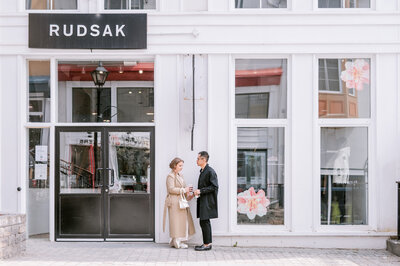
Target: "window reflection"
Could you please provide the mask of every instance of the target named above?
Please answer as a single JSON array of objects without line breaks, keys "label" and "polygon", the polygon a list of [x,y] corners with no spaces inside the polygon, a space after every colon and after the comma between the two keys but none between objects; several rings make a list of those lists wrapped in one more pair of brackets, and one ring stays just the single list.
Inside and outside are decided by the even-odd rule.
[{"label": "window reflection", "polygon": [[46,128],[30,128],[28,131],[28,180],[29,188],[27,192],[27,216],[29,220],[28,227],[29,235],[35,235],[49,232],[49,214],[50,204],[49,200],[50,196],[49,188],[50,158],[49,154],[50,150],[49,141],[49,137],[50,129]]},{"label": "window reflection", "polygon": [[[73,100],[72,104],[73,116],[72,118],[73,122],[111,122],[111,113],[112,109],[111,102],[111,88],[92,89],[94,88],[73,88],[72,92],[73,94]],[[100,98],[98,103],[98,97]]]},{"label": "window reflection", "polygon": [[29,122],[50,122],[50,61],[29,61],[29,107],[28,105],[29,113]]},{"label": "window reflection", "polygon": [[58,67],[58,116],[59,122],[101,122],[105,123],[112,122],[154,122],[154,63],[145,61],[125,61],[101,62],[109,73],[104,86],[98,87],[93,82],[91,72],[99,65],[98,61],[92,62],[84,61],[86,62],[59,62]]},{"label": "window reflection", "polygon": [[107,9],[155,9],[156,7],[156,0],[105,0],[104,3],[104,8]]},{"label": "window reflection", "polygon": [[110,186],[110,193],[150,193],[150,132],[109,132],[109,167],[112,171],[113,176],[111,177]]},{"label": "window reflection", "polygon": [[29,159],[29,188],[49,188],[49,157],[48,155],[50,151],[49,148],[49,129],[29,129],[29,151],[28,155]]},{"label": "window reflection", "polygon": [[334,224],[344,225],[347,224],[367,224],[367,215],[368,203],[367,199],[368,187],[368,141],[367,128],[321,128],[321,224],[329,225]]},{"label": "window reflection", "polygon": [[238,128],[237,173],[237,224],[263,224],[280,225],[284,224],[284,128]]},{"label": "window reflection", "polygon": [[238,8],[283,8],[287,8],[287,0],[260,0],[235,0],[235,7]]},{"label": "window reflection", "polygon": [[370,0],[318,0],[318,7],[321,8],[370,8]]},{"label": "window reflection", "polygon": [[100,193],[102,183],[101,180],[101,173],[97,169],[102,168],[101,151],[102,153],[101,140],[101,132],[60,132],[60,157],[59,161],[60,181],[60,193]]},{"label": "window reflection", "polygon": [[319,59],[319,118],[370,118],[370,59]]},{"label": "window reflection", "polygon": [[132,121],[139,122],[153,122],[154,116],[154,92],[153,88],[117,88],[117,101],[119,109],[118,114],[118,122],[128,122]]},{"label": "window reflection", "polygon": [[286,118],[287,104],[287,59],[236,59],[235,88],[235,112],[236,118]]},{"label": "window reflection", "polygon": [[49,10],[51,9],[58,10],[77,9],[77,0],[26,0],[26,9],[37,10]]}]

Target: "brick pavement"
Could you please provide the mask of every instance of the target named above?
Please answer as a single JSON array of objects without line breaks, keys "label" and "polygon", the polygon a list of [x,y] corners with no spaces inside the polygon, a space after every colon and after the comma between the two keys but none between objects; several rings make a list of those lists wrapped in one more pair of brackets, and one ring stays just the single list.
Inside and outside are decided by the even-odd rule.
[{"label": "brick pavement", "polygon": [[184,250],[179,250],[172,248],[165,244],[146,243],[90,242],[73,243],[69,242],[51,242],[41,237],[27,240],[27,250],[23,255],[10,259],[0,261],[0,265],[20,266],[25,265],[38,265],[42,266],[51,265],[77,265],[82,266],[105,265],[214,265],[220,266],[225,265],[341,265],[400,265],[400,258],[384,250],[360,250],[326,249],[277,248],[259,248],[223,247],[214,246],[212,251],[204,252],[196,252],[191,248]]}]

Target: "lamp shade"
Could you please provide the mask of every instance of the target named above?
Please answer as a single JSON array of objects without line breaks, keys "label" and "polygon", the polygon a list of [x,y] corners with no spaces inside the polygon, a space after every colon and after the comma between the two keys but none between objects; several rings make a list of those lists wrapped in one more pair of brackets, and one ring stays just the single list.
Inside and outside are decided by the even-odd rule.
[{"label": "lamp shade", "polygon": [[100,63],[99,61],[99,66],[93,71],[91,73],[92,79],[96,86],[102,86],[105,84],[107,77],[109,73],[103,66],[101,61]]}]

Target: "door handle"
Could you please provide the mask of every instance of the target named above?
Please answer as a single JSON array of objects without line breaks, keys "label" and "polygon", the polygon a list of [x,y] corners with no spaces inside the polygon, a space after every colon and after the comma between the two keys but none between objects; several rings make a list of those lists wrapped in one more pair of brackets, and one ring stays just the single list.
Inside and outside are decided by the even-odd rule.
[{"label": "door handle", "polygon": [[[100,171],[103,171],[105,169],[101,168],[97,168],[96,171],[96,175],[99,175]],[[97,184],[96,183],[97,187],[102,188],[103,186],[102,182],[99,182],[102,184]],[[99,180],[102,180],[101,176],[100,178],[99,176]]]},{"label": "door handle", "polygon": [[111,171],[111,181],[110,186],[114,186],[114,169],[110,168],[107,168],[104,170]]}]

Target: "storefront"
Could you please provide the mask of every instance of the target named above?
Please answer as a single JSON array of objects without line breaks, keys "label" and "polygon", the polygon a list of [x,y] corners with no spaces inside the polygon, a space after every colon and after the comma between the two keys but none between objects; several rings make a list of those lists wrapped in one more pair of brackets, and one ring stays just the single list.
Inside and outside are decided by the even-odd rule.
[{"label": "storefront", "polygon": [[[210,154],[210,165],[216,170],[219,180],[219,218],[212,221],[214,243],[226,245],[384,248],[386,239],[396,231],[396,178],[399,174],[400,166],[396,148],[400,147],[399,41],[398,36],[398,1],[312,1],[171,1],[32,1],[0,3],[0,76],[1,102],[0,211],[27,213],[28,235],[47,234],[51,241],[152,241],[163,243],[168,242],[168,232],[162,232],[163,203],[166,195],[165,182],[169,161],[177,155],[185,160],[183,175],[188,183],[197,184],[198,170],[195,161],[198,151],[207,150]],[[197,233],[192,242],[200,242],[200,231],[196,221]],[[193,215],[196,209],[194,200],[190,204]]]}]

